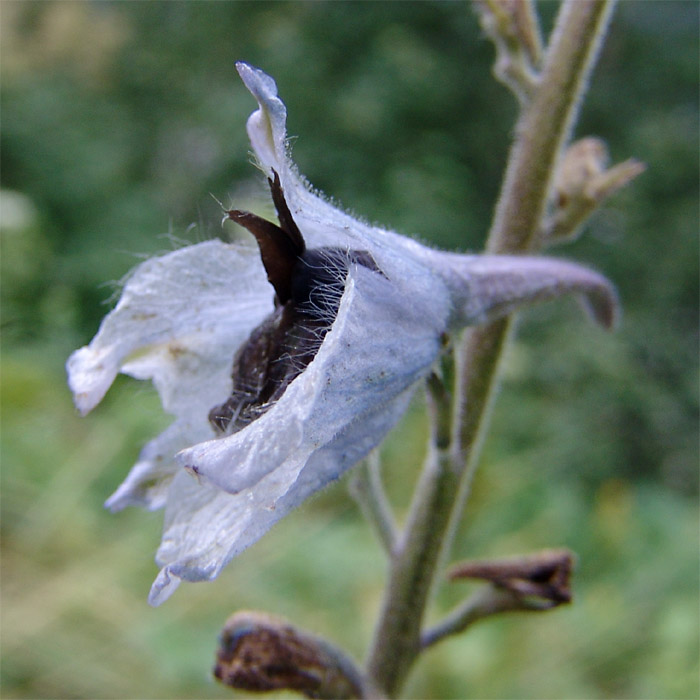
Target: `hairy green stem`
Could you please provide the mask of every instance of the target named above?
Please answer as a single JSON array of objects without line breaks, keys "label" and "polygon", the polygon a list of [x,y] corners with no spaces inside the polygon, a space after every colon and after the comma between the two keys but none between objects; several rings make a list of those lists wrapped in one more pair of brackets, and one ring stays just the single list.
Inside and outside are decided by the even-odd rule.
[{"label": "hairy green stem", "polygon": [[392,511],[385,492],[381,476],[381,466],[378,452],[375,451],[358,467],[353,478],[350,483],[350,491],[353,496],[360,506],[364,515],[375,531],[385,550],[390,554],[394,550],[397,537],[397,530]]},{"label": "hairy green stem", "polygon": [[444,416],[449,410],[449,398],[442,388],[438,388],[432,378],[428,385],[428,404],[431,410],[431,424],[433,428],[428,455],[416,489],[406,525],[390,560],[391,570],[380,621],[368,662],[368,677],[374,685],[390,697],[394,697],[400,690],[413,662],[421,649],[421,629],[424,611],[428,600],[458,484],[458,476],[452,468],[449,451],[438,447],[448,438],[441,432],[446,423]]},{"label": "hairy green stem", "polygon": [[516,126],[516,138],[512,147],[504,180],[487,244],[487,251],[493,253],[515,253],[533,250],[548,201],[549,190],[556,162],[563,146],[570,134],[614,5],[613,0],[567,0],[561,8],[545,58],[540,85],[531,102],[522,112]]},{"label": "hairy green stem", "polygon": [[[556,161],[570,134],[593,66],[610,18],[614,0],[567,0],[561,8],[546,56],[540,88],[532,102],[522,113],[516,127],[517,136],[512,148],[492,227],[486,245],[487,252],[502,254],[529,252],[539,247],[538,233],[542,230]],[[453,527],[459,521],[471,478],[479,458],[482,439],[485,432],[498,380],[500,361],[514,331],[515,317],[511,317],[471,329],[465,335],[460,354],[457,400],[452,448],[454,463],[464,465],[466,473],[460,501],[455,509]]]},{"label": "hairy green stem", "polygon": [[457,487],[457,477],[451,469],[447,455],[433,450],[429,455],[418,486],[418,490],[405,531],[405,535],[391,560],[391,572],[380,623],[369,658],[368,675],[371,681],[389,697],[396,697],[402,687],[411,666],[421,649],[421,631],[424,613],[441,551],[443,536],[448,524],[452,504]]},{"label": "hairy green stem", "polygon": [[[470,332],[458,350],[460,362],[453,412],[451,445],[447,449],[442,428],[446,422],[445,395],[437,396],[432,392],[432,434],[426,466],[416,489],[404,533],[391,559],[390,574],[382,610],[368,662],[368,676],[378,689],[393,698],[399,693],[421,648],[421,629],[425,610],[442,551],[448,547],[460,516],[471,476],[478,459],[480,443],[496,384],[499,362],[513,327],[510,318]],[[487,246],[488,252],[515,253],[533,250],[546,212],[550,187],[557,158],[570,132],[613,5],[613,0],[567,0],[560,11],[545,59],[541,82],[531,101],[522,111]]]}]

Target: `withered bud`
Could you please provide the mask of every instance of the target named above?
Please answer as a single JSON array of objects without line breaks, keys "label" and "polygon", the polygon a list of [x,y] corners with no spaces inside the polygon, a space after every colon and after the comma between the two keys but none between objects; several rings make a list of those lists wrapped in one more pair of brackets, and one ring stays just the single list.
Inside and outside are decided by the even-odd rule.
[{"label": "withered bud", "polygon": [[362,698],[362,681],[352,662],[340,652],[323,640],[294,627],[286,620],[257,612],[241,611],[230,617],[222,630],[216,664],[213,670],[214,676],[224,684],[235,689],[258,692],[289,690],[298,692],[309,698]]},{"label": "withered bud", "polygon": [[576,236],[587,219],[603,202],[643,172],[647,166],[634,158],[609,167],[610,158],[606,144],[599,138],[587,137],[572,143],[567,149],[557,167],[554,182],[554,211],[545,224],[544,230],[545,238],[550,242],[559,242],[570,240]]},{"label": "withered bud", "polygon": [[570,583],[574,562],[574,553],[564,549],[541,550],[531,555],[493,560],[477,560],[460,563],[451,569],[447,576],[452,580],[466,578],[488,581],[500,588],[510,591],[519,597],[532,599],[533,607],[547,608],[570,602],[572,598]]},{"label": "withered bud", "polygon": [[579,140],[570,145],[566,151],[557,169],[555,179],[555,187],[558,207],[565,207],[571,198],[584,194],[590,182],[607,168],[609,161],[609,156],[606,144],[600,138],[588,137]]},{"label": "withered bud", "polygon": [[555,174],[555,189],[558,208],[564,208],[574,199],[583,199],[593,204],[597,204],[614,193],[644,171],[646,166],[633,158],[608,168],[610,159],[606,143],[600,139],[592,137],[586,137],[571,144],[565,152]]}]

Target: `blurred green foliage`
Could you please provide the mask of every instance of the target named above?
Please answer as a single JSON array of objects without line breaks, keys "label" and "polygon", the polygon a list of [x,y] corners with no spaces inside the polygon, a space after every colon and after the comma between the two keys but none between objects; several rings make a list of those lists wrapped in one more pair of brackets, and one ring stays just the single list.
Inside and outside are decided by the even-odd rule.
[{"label": "blurred green foliage", "polygon": [[[229,697],[208,677],[218,630],[231,610],[262,608],[330,637],[361,658],[370,637],[383,585],[383,556],[342,485],[327,490],[233,563],[216,583],[185,586],[161,610],[145,604],[162,516],[133,510],[112,517],[100,505],[122,479],[144,441],[167,423],[152,391],[121,379],[95,414],[82,421],[72,410],[62,368],[69,351],[91,339],[113,290],[104,283],[119,280],[141,255],[170,248],[169,236],[193,241],[220,235],[220,209],[209,193],[227,203],[264,195],[261,179],[248,162],[244,122],[255,105],[234,73],[234,60],[245,59],[274,75],[287,105],[296,161],[312,183],[364,216],[449,249],[481,248],[499,187],[516,110],[510,94],[489,76],[493,53],[468,5],[454,2],[4,2],[2,13],[2,536],[3,558],[2,693],[5,698],[128,698]],[[561,253],[597,266],[618,283],[626,314],[621,331],[609,337],[586,323],[565,303],[527,312],[507,362],[505,381],[456,556],[508,555],[548,546],[569,546],[580,554],[574,605],[551,614],[494,620],[436,648],[420,663],[407,692],[413,697],[552,698],[689,698],[698,696],[698,332],[698,4],[682,2],[620,3],[576,133],[606,138],[615,162],[634,155],[648,164],[648,172],[593,218],[586,235]],[[426,433],[420,401],[383,449],[391,498],[404,511]],[[455,584],[436,600],[433,618],[460,599],[467,585]],[[547,27],[556,7],[543,3]]]}]

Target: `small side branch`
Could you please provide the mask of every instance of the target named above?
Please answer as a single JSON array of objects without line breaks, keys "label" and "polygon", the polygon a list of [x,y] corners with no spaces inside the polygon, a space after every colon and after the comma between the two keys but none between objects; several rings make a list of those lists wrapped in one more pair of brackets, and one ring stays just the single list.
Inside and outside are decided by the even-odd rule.
[{"label": "small side branch", "polygon": [[539,70],[542,57],[542,44],[541,33],[537,16],[532,0],[476,0],[474,5],[479,16],[481,27],[493,42],[496,49],[496,58],[493,70],[494,76],[511,90],[523,105],[528,103],[536,91],[540,79]]},{"label": "small side branch", "polygon": [[378,537],[386,552],[390,555],[394,550],[397,537],[397,529],[393,514],[382,481],[380,456],[376,449],[357,469],[349,485],[350,493],[359,505],[366,519],[371,525]]},{"label": "small side branch", "polygon": [[463,632],[474,623],[482,619],[498,614],[523,609],[520,599],[512,592],[489,585],[481,588],[439,623],[425,631],[421,638],[421,647],[425,649],[432,646],[446,638]]},{"label": "small side branch", "polygon": [[476,621],[501,613],[517,611],[542,612],[571,601],[570,579],[573,566],[573,554],[567,550],[544,550],[533,555],[522,557],[484,561],[469,561],[455,566],[448,575],[451,580],[467,578],[489,581],[490,585],[484,586],[459,606],[441,622],[426,631],[421,638],[422,647],[427,648],[447,637],[463,632]]}]

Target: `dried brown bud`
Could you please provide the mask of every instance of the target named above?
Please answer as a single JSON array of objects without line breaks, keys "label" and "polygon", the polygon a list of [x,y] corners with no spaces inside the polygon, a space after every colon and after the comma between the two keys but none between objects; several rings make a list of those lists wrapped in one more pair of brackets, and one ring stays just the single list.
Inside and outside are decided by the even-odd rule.
[{"label": "dried brown bud", "polygon": [[297,629],[285,620],[262,613],[244,611],[234,614],[227,622],[221,635],[214,675],[225,685],[241,690],[261,692],[280,690],[289,690],[298,692],[309,698],[362,698],[362,682],[352,662],[323,640]]},{"label": "dried brown bud", "polygon": [[542,608],[554,607],[571,601],[570,581],[574,560],[574,556],[569,550],[544,550],[531,555],[504,559],[469,561],[456,565],[448,574],[451,580],[463,578],[478,579],[492,582],[497,587],[508,590],[520,597],[533,599],[533,607]]},{"label": "dried brown bud", "polygon": [[557,169],[555,181],[555,188],[557,199],[557,206],[566,207],[572,198],[586,194],[586,190],[592,180],[599,175],[604,172],[609,162],[609,155],[606,145],[601,139],[590,137],[575,141],[566,151]]}]

